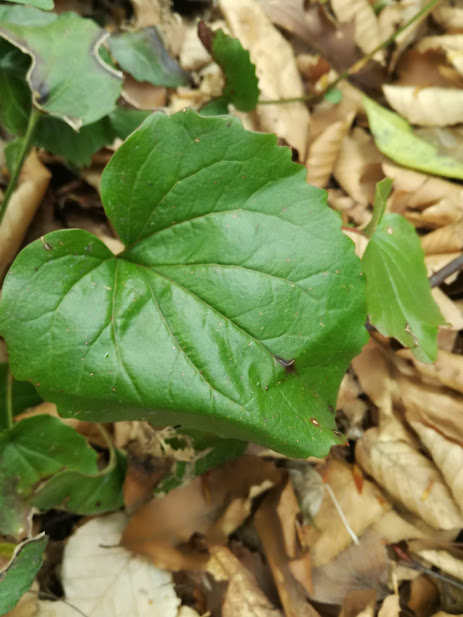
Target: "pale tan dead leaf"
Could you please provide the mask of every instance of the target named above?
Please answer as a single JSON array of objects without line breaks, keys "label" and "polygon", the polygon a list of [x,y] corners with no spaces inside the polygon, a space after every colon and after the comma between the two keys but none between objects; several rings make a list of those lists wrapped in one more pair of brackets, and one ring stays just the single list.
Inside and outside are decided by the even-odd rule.
[{"label": "pale tan dead leaf", "polygon": [[338,21],[342,23],[353,21],[355,25],[354,36],[355,42],[365,54],[369,53],[379,46],[382,41],[381,33],[379,29],[378,21],[372,7],[367,0],[331,0],[331,6]]},{"label": "pale tan dead leaf", "polygon": [[166,5],[171,4],[166,0],[131,0],[135,15],[135,17],[133,25],[134,29],[139,29],[159,24],[162,20],[163,14],[167,9]]},{"label": "pale tan dead leaf", "polygon": [[343,378],[339,392],[336,407],[337,410],[341,410],[349,422],[349,429],[346,436],[349,438],[357,438],[361,436],[362,430],[362,421],[368,409],[368,405],[364,400],[360,398],[362,391],[358,383],[354,378],[351,372],[347,372]]},{"label": "pale tan dead leaf", "polygon": [[424,37],[417,43],[416,48],[421,51],[425,51],[429,49],[443,49],[446,53],[447,58],[459,72],[463,74],[463,34],[454,34],[452,35],[428,36]]},{"label": "pale tan dead leaf", "polygon": [[384,601],[378,614],[378,617],[400,617],[400,613],[401,609],[400,604],[400,599],[398,595],[389,595]]},{"label": "pale tan dead leaf", "polygon": [[403,215],[416,227],[423,229],[434,229],[458,222],[462,217],[462,209],[461,204],[456,204],[452,201],[448,199],[443,199],[436,204],[429,207],[425,210],[421,212],[414,212],[406,211]]},{"label": "pale tan dead leaf", "polygon": [[310,40],[310,36],[311,32],[307,24],[305,17],[304,4],[304,0],[256,0],[272,23],[282,28],[304,40]]},{"label": "pale tan dead leaf", "polygon": [[254,524],[261,540],[283,608],[285,617],[320,617],[318,612],[307,602],[305,593],[302,586],[295,579],[290,569],[288,556],[285,551],[281,522],[276,511],[282,487],[275,487],[263,499],[254,517]]},{"label": "pale tan dead leaf", "polygon": [[308,522],[315,517],[319,510],[324,498],[325,488],[322,478],[312,465],[305,462],[295,461],[289,461],[287,467],[296,496],[302,513],[304,517],[304,522]]},{"label": "pale tan dead leaf", "polygon": [[342,141],[346,135],[354,118],[354,114],[350,114],[344,119],[336,122],[332,124],[320,135],[310,145],[308,157],[305,164],[307,168],[307,183],[323,188],[328,182],[338,156]]},{"label": "pale tan dead leaf", "polygon": [[75,617],[79,614],[73,606],[61,600],[54,601],[46,600],[39,600],[37,610],[33,617]]},{"label": "pale tan dead leaf", "polygon": [[433,617],[463,617],[463,613],[462,615],[461,613],[457,615],[449,613],[443,611],[439,611],[436,613],[434,613]]},{"label": "pale tan dead leaf", "polygon": [[456,221],[457,222],[435,230],[423,236],[421,240],[421,244],[425,254],[432,254],[450,252],[460,252],[463,248],[463,220]]},{"label": "pale tan dead leaf", "polygon": [[446,573],[458,580],[463,581],[463,554],[460,548],[456,546],[448,545],[449,550],[445,550],[445,545],[429,540],[413,540],[407,543],[409,552],[418,555],[423,559],[433,566]]},{"label": "pale tan dead leaf", "polygon": [[381,164],[384,158],[376,147],[372,138],[362,129],[356,127],[342,142],[333,172],[337,181],[347,193],[357,202],[366,206],[373,203],[375,186],[377,182],[383,178]]},{"label": "pale tan dead leaf", "polygon": [[422,517],[425,522],[436,529],[454,529],[463,526],[463,520],[459,511],[441,474],[434,465],[409,442],[397,439],[388,439],[387,434],[381,432],[375,427],[365,432],[361,439],[356,443],[356,458],[360,466],[370,475],[395,499],[402,503],[406,508]]},{"label": "pale tan dead leaf", "polygon": [[433,17],[442,28],[449,33],[454,32],[458,32],[463,30],[463,7],[457,5],[451,0],[445,0],[439,3],[434,9],[432,13]]},{"label": "pale tan dead leaf", "polygon": [[355,590],[349,592],[344,599],[339,617],[374,617],[376,602],[377,591],[375,589]]},{"label": "pale tan dead leaf", "polygon": [[463,90],[447,88],[433,87],[418,89],[412,86],[383,85],[383,91],[388,102],[394,110],[412,124],[431,127],[454,125],[463,122]]},{"label": "pale tan dead leaf", "polygon": [[365,251],[366,247],[368,243],[368,239],[361,233],[355,230],[348,228],[343,228],[342,231],[344,234],[352,240],[355,246],[355,254],[361,259]]},{"label": "pale tan dead leaf", "polygon": [[50,181],[51,175],[47,168],[42,164],[34,148],[27,158],[22,168],[17,187],[12,196],[0,228],[0,278],[2,278],[8,267],[15,257],[20,247],[29,226],[44,197]]},{"label": "pale tan dead leaf", "polygon": [[124,617],[135,613],[141,617],[157,615],[164,617],[176,617],[181,602],[175,593],[172,574],[157,568],[147,559],[134,555],[119,545],[120,538],[128,519],[124,513],[118,512],[90,520],[75,531],[65,546],[62,567],[62,581],[66,600],[90,617]]},{"label": "pale tan dead leaf", "polygon": [[185,605],[184,605],[180,607],[177,617],[201,617],[197,611],[190,607]]},{"label": "pale tan dead leaf", "polygon": [[245,456],[214,469],[205,476],[196,478],[187,484],[171,491],[163,497],[156,498],[144,506],[133,515],[122,536],[122,545],[130,550],[149,557],[156,565],[173,570],[203,568],[209,556],[204,550],[182,550],[182,546],[189,542],[190,538],[197,533],[203,534],[207,545],[223,544],[227,538],[245,519],[250,513],[253,499],[280,480],[281,472],[272,464],[257,457]]},{"label": "pale tan dead leaf", "polygon": [[441,329],[446,328],[456,331],[463,329],[463,314],[462,310],[457,303],[451,300],[440,288],[436,287],[431,290],[432,296],[439,308],[444,318],[446,326],[441,326]]},{"label": "pale tan dead leaf", "polygon": [[[417,371],[425,377],[430,377],[436,382],[455,390],[463,395],[463,356],[459,354],[455,354],[442,350],[438,350],[437,358],[434,364],[425,364],[416,360],[410,350],[403,349],[396,352],[399,356],[405,358],[413,363]],[[439,409],[452,407],[457,418],[460,415],[463,421],[463,399],[453,397],[441,391],[433,391],[431,395],[436,395],[440,399],[437,405],[434,404],[435,408]],[[425,391],[422,398],[421,405],[425,406],[429,406],[429,399]],[[463,426],[461,433],[463,446]],[[422,388],[414,388],[420,392]],[[457,410],[461,410],[458,415]]]},{"label": "pale tan dead leaf", "polygon": [[254,576],[227,547],[223,546],[211,547],[211,556],[206,567],[207,571],[218,581],[225,581],[229,582],[222,606],[222,617],[282,617],[282,613],[273,606],[265,595],[259,588]]},{"label": "pale tan dead leaf", "polygon": [[129,75],[125,75],[124,86],[122,93],[122,97],[134,108],[142,110],[155,110],[164,106],[167,99],[167,89],[162,86],[156,86],[150,83],[137,81]]},{"label": "pale tan dead leaf", "polygon": [[407,416],[407,420],[411,426],[419,436],[432,457],[433,461],[441,472],[461,513],[463,513],[463,450],[462,446],[445,438],[438,430],[424,424],[411,416]]},{"label": "pale tan dead leaf", "polygon": [[[259,86],[262,100],[275,100],[291,97],[299,97],[304,95],[303,85],[297,67],[292,47],[272,24],[255,0],[220,0],[219,4],[232,33],[250,53],[251,60],[256,66],[256,72],[259,79]],[[309,113],[305,104],[297,102],[283,105],[260,105],[254,113],[261,131],[275,134],[298,151],[300,160],[305,161],[309,126]]]},{"label": "pale tan dead leaf", "polygon": [[[179,62],[182,68],[188,71],[196,71],[203,68],[212,62],[212,57],[200,40],[197,33],[197,26],[196,22],[192,22],[185,25],[183,41],[179,56]],[[223,25],[214,22],[214,28],[223,28]]]},{"label": "pale tan dead leaf", "polygon": [[436,530],[428,525],[418,516],[407,512],[407,519],[400,515],[395,509],[389,509],[381,518],[374,522],[369,529],[377,533],[381,536],[383,545],[389,543],[395,543],[412,538],[437,538],[447,540],[454,537],[454,533],[449,534],[449,532],[443,531],[436,532]]},{"label": "pale tan dead leaf", "polygon": [[391,372],[391,362],[383,348],[371,339],[358,356],[355,357],[352,363],[353,368],[362,389],[380,410],[380,424],[387,418],[391,417],[393,412],[392,405],[392,394],[394,385]]},{"label": "pale tan dead leaf", "polygon": [[[356,478],[353,467],[343,462],[332,459],[318,469],[326,485],[330,488],[334,496],[335,502],[330,495],[330,491],[326,489],[322,504],[313,520],[313,525],[304,525],[304,541],[310,546],[312,562],[314,567],[320,567],[328,562],[351,544],[353,540],[352,532],[358,537],[391,506],[381,495],[373,483],[362,477]],[[343,519],[347,522],[348,528]]]}]

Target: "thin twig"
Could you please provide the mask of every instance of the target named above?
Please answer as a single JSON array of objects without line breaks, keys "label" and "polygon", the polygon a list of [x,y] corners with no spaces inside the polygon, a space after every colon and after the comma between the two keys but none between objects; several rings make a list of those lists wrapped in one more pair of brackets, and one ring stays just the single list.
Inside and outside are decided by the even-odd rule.
[{"label": "thin twig", "polygon": [[431,287],[439,287],[445,280],[449,276],[457,272],[463,268],[463,254],[458,257],[450,262],[445,266],[432,275],[429,280]]}]

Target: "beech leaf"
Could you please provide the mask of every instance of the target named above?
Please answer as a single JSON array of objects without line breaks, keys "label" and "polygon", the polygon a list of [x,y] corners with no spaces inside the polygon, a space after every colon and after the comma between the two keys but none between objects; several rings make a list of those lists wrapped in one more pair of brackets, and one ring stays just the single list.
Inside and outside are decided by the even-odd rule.
[{"label": "beech leaf", "polygon": [[17,259],[5,280],[0,307],[0,331],[8,343],[12,373],[20,380],[31,379],[44,399],[56,403],[61,414],[99,422],[146,418],[158,425],[178,424],[228,438],[250,440],[292,456],[325,455],[332,444],[345,442],[336,430],[333,413],[338,387],[349,363],[366,341],[364,283],[352,242],[342,234],[340,217],[326,205],[326,193],[305,184],[306,169],[291,162],[291,150],[277,146],[275,136],[246,132],[238,120],[228,117],[202,117],[189,110],[168,117],[161,113],[152,114],[115,153],[102,176],[101,192],[105,211],[127,249],[116,258],[99,239],[83,230],[56,231],[29,245]]}]

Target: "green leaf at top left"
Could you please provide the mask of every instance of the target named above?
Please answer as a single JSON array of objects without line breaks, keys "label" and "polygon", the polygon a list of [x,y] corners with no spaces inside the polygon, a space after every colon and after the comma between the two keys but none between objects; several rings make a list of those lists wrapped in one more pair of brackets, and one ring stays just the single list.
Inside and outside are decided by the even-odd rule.
[{"label": "green leaf at top left", "polygon": [[103,61],[98,53],[98,49],[106,35],[92,20],[82,18],[72,13],[56,14],[43,12],[32,7],[12,6],[2,5],[0,9],[0,36],[32,57],[32,68],[26,77],[32,93],[33,104],[44,112],[63,119],[75,129],[96,121],[111,112],[114,108],[122,86],[122,75]]},{"label": "green leaf at top left", "polygon": [[15,3],[20,4],[26,4],[42,10],[51,10],[54,8],[54,4],[53,0],[6,0],[6,1]]}]

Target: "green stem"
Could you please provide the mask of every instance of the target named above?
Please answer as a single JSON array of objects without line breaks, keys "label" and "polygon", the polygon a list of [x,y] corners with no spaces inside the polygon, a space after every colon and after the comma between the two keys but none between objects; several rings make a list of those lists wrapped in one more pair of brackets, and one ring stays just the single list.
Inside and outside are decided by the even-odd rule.
[{"label": "green stem", "polygon": [[32,140],[38,120],[41,114],[37,109],[32,108],[25,135],[21,140],[21,146],[18,158],[17,160],[8,185],[4,195],[4,198],[0,206],[0,223],[2,222],[10,201],[12,195],[14,191],[25,160],[30,150],[32,144]]},{"label": "green stem", "polygon": [[386,48],[395,41],[398,36],[416,22],[424,18],[441,0],[430,0],[426,5],[411,18],[401,26],[389,37],[370,52],[357,61],[342,73],[328,86],[321,92],[314,95],[308,95],[300,97],[293,97],[276,100],[258,101],[258,105],[279,104],[283,104],[297,102],[312,102],[320,98],[335,87],[342,81],[360,70],[372,59],[374,55]]}]

